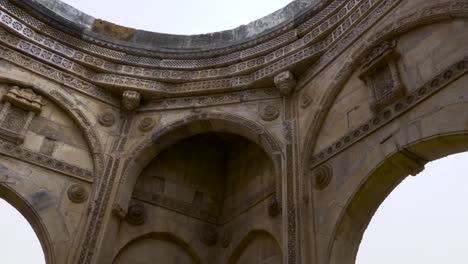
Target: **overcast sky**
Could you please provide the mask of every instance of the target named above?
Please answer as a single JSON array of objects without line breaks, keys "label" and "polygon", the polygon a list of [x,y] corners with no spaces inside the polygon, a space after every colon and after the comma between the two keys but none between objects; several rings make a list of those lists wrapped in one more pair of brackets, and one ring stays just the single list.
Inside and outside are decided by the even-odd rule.
[{"label": "overcast sky", "polygon": [[[357,264],[468,264],[468,176],[468,153],[448,157],[428,164],[425,171],[416,177],[410,177],[397,187],[377,211],[366,232],[358,254]],[[177,34],[195,34],[230,29],[257,19],[286,5],[292,1],[284,0],[181,0],[176,1],[146,0],[67,0],[66,2],[95,17],[100,18],[119,24],[140,29]],[[0,245],[2,264],[40,264],[44,263],[39,243],[30,226],[19,213],[0,199]]]}]

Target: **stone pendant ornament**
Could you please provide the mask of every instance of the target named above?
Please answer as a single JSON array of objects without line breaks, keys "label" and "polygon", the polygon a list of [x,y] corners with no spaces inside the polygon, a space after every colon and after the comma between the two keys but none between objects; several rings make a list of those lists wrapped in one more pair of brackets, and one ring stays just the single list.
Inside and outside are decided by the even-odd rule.
[{"label": "stone pendant ornament", "polygon": [[285,96],[292,94],[294,92],[297,82],[295,77],[293,73],[289,71],[285,71],[280,73],[274,77],[274,81],[275,85],[281,94]]},{"label": "stone pendant ornament", "polygon": [[122,96],[122,106],[128,111],[132,111],[138,108],[140,104],[141,100],[141,96],[139,92],[128,90],[124,92]]}]

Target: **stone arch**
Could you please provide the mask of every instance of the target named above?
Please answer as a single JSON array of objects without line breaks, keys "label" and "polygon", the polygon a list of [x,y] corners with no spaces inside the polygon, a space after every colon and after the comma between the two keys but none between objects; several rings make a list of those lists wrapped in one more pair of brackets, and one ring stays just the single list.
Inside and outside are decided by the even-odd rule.
[{"label": "stone arch", "polygon": [[[400,22],[387,25],[363,42],[360,48],[352,55],[350,60],[341,67],[337,73],[335,79],[326,90],[325,94],[318,103],[320,110],[312,118],[313,120],[306,130],[304,145],[306,147],[302,150],[303,164],[308,164],[313,154],[318,136],[325,121],[328,113],[335,101],[338,95],[353,73],[359,66],[363,58],[371,53],[375,47],[384,41],[396,38],[419,27],[437,23],[458,18],[468,18],[468,10],[465,3],[448,1],[440,4],[433,5],[409,14],[403,14],[400,18],[395,20]],[[304,165],[303,171],[303,175],[307,175],[310,168]]]},{"label": "stone arch", "polygon": [[51,239],[47,230],[41,218],[37,213],[30,203],[14,190],[8,186],[4,184],[0,184],[0,197],[6,201],[22,214],[32,227],[35,233],[39,240],[44,254],[45,260],[47,264],[55,264],[56,262],[52,247]]},{"label": "stone arch", "polygon": [[275,173],[276,191],[279,201],[281,201],[281,190],[282,154],[280,141],[276,138],[260,124],[242,117],[225,113],[200,113],[202,114],[192,115],[165,126],[157,128],[147,139],[142,142],[131,151],[130,164],[127,165],[123,173],[123,178],[119,187],[116,206],[120,206],[119,210],[125,210],[128,206],[132,192],[138,177],[147,164],[162,151],[173,144],[188,137],[206,132],[226,132],[238,135],[246,138],[259,145],[271,159]]},{"label": "stone arch", "polygon": [[[59,84],[46,80],[38,79],[24,71],[18,71],[13,67],[5,68],[0,72],[0,80],[5,83],[9,83],[29,88],[41,96],[50,101],[67,114],[77,126],[80,130],[89,148],[93,163],[92,178],[91,182],[100,181],[104,171],[104,162],[105,162],[102,143],[94,126],[94,122],[92,114],[80,103],[78,99]],[[83,227],[80,234],[76,234],[72,247],[79,248],[84,239],[87,226],[89,226],[92,220],[89,216],[85,216],[85,220],[80,223]],[[92,190],[90,193],[89,201],[93,200],[98,192],[98,188],[99,184],[92,184]],[[89,210],[94,207],[94,203],[88,203]]]},{"label": "stone arch", "polygon": [[[261,240],[265,240],[269,242],[273,245],[274,245],[278,246],[276,250],[279,250],[279,254],[282,254],[281,251],[278,241],[275,239],[273,235],[268,232],[264,230],[252,230],[246,235],[242,238],[242,239],[236,246],[228,260],[227,264],[233,264],[238,263],[239,258],[241,258],[243,253],[247,250],[249,246],[251,246],[254,241],[259,239]],[[281,260],[281,256],[279,256],[280,261]],[[259,252],[260,254],[263,252]]]},{"label": "stone arch", "polygon": [[[407,146],[378,163],[364,178],[364,179],[356,188],[344,206],[344,208],[337,218],[338,220],[333,231],[328,250],[327,263],[334,264],[354,264],[362,237],[373,215],[380,205],[385,199],[394,189],[399,184],[409,175],[418,173],[423,167],[423,163],[468,150],[468,131],[464,131],[457,133],[450,133],[433,136],[419,140],[415,143]],[[410,170],[402,167],[402,161],[409,157],[412,159],[419,159],[421,167]]]},{"label": "stone arch", "polygon": [[129,249],[132,245],[136,245],[140,242],[151,240],[162,241],[173,245],[189,256],[194,263],[200,263],[200,258],[192,247],[182,239],[178,237],[173,234],[164,232],[151,232],[131,240],[124,246],[120,250],[114,258],[113,263],[119,259],[125,251]]}]

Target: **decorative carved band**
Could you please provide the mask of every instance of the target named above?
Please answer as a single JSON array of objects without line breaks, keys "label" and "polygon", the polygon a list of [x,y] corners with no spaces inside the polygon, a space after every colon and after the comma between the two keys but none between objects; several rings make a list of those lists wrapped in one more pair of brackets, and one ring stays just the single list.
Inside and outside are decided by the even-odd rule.
[{"label": "decorative carved band", "polygon": [[75,166],[42,154],[36,153],[8,142],[0,140],[0,154],[8,156],[33,164],[73,177],[82,180],[89,182],[93,182],[93,173],[85,169],[79,168]]}]

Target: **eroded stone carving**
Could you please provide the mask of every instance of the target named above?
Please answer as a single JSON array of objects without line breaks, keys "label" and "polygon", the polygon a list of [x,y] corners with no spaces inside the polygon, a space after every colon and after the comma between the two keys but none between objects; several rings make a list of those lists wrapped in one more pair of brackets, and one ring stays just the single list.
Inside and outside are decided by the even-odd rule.
[{"label": "eroded stone carving", "polygon": [[85,202],[88,198],[88,192],[86,188],[85,189],[82,185],[76,184],[74,184],[69,187],[67,192],[68,196],[69,199],[74,203],[81,203]]},{"label": "eroded stone carving", "polygon": [[215,246],[218,241],[218,233],[216,227],[213,226],[208,224],[204,224],[200,229],[199,231],[199,235],[200,239],[205,245],[210,246]]},{"label": "eroded stone carving", "polygon": [[17,86],[13,86],[3,97],[4,104],[0,112],[0,137],[4,139],[15,143],[19,145],[23,143],[27,131],[35,115],[41,112],[42,107],[45,103],[40,96],[35,94],[31,89],[22,89]]},{"label": "eroded stone carving", "polygon": [[382,109],[405,95],[406,90],[400,79],[396,62],[400,55],[395,50],[396,44],[396,40],[391,41],[386,41],[375,48],[371,52],[368,56],[364,58],[361,68],[361,72],[359,76],[364,81],[371,91],[372,96],[371,101],[371,109],[375,112],[381,111]]},{"label": "eroded stone carving", "polygon": [[268,212],[270,216],[271,217],[275,217],[279,215],[281,211],[280,206],[276,197],[277,196],[272,196],[269,201],[268,208]]},{"label": "eroded stone carving", "polygon": [[125,109],[129,111],[132,111],[138,108],[140,104],[141,98],[141,97],[140,93],[135,91],[128,90],[124,92],[122,96],[122,104]]},{"label": "eroded stone carving", "polygon": [[151,130],[154,126],[155,124],[155,120],[153,118],[149,117],[144,117],[140,122],[138,128],[143,132],[147,132]]},{"label": "eroded stone carving", "polygon": [[140,225],[144,223],[146,216],[146,212],[143,203],[138,202],[134,202],[129,206],[125,219],[129,224],[134,225]]},{"label": "eroded stone carving", "polygon": [[280,111],[277,106],[270,104],[260,104],[259,106],[259,110],[261,118],[266,121],[272,121],[278,118],[280,114]]},{"label": "eroded stone carving", "polygon": [[300,107],[303,109],[307,108],[313,101],[313,99],[309,92],[305,91],[301,96],[299,100],[300,100]]},{"label": "eroded stone carving", "polygon": [[231,228],[227,228],[221,233],[220,238],[220,242],[222,247],[225,248],[229,247],[230,243],[231,245],[232,237],[232,230]]},{"label": "eroded stone carving", "polygon": [[98,118],[99,123],[104,126],[106,127],[110,127],[114,125],[115,121],[115,117],[113,113],[111,112],[105,112],[101,114],[100,114]]},{"label": "eroded stone carving", "polygon": [[297,83],[296,79],[292,72],[288,71],[285,71],[280,73],[274,77],[274,82],[277,88],[280,92],[282,94],[286,96],[287,95],[291,94],[294,90]]},{"label": "eroded stone carving", "polygon": [[32,89],[22,89],[17,86],[13,86],[3,98],[5,101],[9,102],[13,105],[23,109],[29,111],[36,113],[40,113],[42,108],[45,104],[41,96],[34,93]]}]

